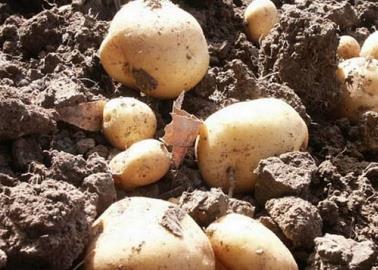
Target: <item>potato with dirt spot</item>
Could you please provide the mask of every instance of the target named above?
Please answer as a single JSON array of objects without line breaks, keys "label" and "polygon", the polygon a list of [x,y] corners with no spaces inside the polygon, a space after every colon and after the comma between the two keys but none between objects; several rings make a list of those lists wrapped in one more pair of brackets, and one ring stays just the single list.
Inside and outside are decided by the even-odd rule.
[{"label": "potato with dirt spot", "polygon": [[293,151],[305,150],[308,142],[308,130],[304,121],[292,107],[283,101],[272,98],[264,98],[250,101],[236,103],[222,109],[209,116],[205,121],[196,142],[196,155],[200,171],[203,178],[210,186],[221,187],[226,191],[234,186],[236,193],[252,191],[256,180],[256,174],[253,172],[261,159]]},{"label": "potato with dirt spot", "polygon": [[356,120],[362,113],[368,110],[378,112],[378,59],[367,59],[363,57],[349,59],[339,64],[338,69],[336,73],[337,77],[341,84],[342,96],[339,106],[339,112],[344,116],[346,116],[352,120]]},{"label": "potato with dirt spot", "polygon": [[263,225],[254,219],[238,214],[229,214],[210,224],[206,231],[212,245],[217,262],[217,269],[222,270],[226,269],[229,270],[269,270],[273,269],[288,270],[298,270],[297,265],[291,253],[276,235]]},{"label": "potato with dirt spot", "polygon": [[172,270],[215,270],[214,254],[209,240],[201,229],[188,214],[173,204],[162,200],[139,197],[130,197],[117,202],[111,206],[96,220],[92,228],[93,238],[87,250],[85,270],[114,270],[118,269],[151,270],[161,269]]},{"label": "potato with dirt spot", "polygon": [[360,53],[360,46],[356,39],[348,35],[344,35],[340,37],[339,44],[337,50],[337,54],[340,58],[345,59],[349,59],[354,57],[358,57]]},{"label": "potato with dirt spot", "polygon": [[191,90],[205,75],[209,65],[209,55],[206,40],[200,25],[193,16],[167,0],[136,0],[128,3],[116,14],[110,26],[109,32],[101,45],[99,52],[101,62],[108,74],[116,80],[130,87],[138,89],[148,95],[159,98],[175,98],[183,91]]},{"label": "potato with dirt spot", "polygon": [[368,37],[363,44],[363,47],[362,45],[360,56],[367,58],[369,58],[378,59],[378,31],[377,31],[368,36]]},{"label": "potato with dirt spot", "polygon": [[103,132],[105,136],[113,146],[121,149],[125,149],[134,143],[144,139],[152,138],[156,131],[157,122],[155,114],[148,105],[136,99],[127,97],[120,97],[109,101],[105,104],[103,114]]},{"label": "potato with dirt spot", "polygon": [[168,171],[170,167],[170,155],[163,143],[154,139],[146,139],[133,144],[126,150],[116,155],[110,162],[109,166],[113,175],[115,182],[125,190],[131,190],[138,187],[154,183],[162,178]]},{"label": "potato with dirt spot", "polygon": [[244,21],[247,26],[247,30],[248,34],[252,41],[257,43],[267,35],[273,27],[279,20],[279,17],[277,9],[273,2],[269,0],[254,0],[249,5],[245,11],[244,16]]}]

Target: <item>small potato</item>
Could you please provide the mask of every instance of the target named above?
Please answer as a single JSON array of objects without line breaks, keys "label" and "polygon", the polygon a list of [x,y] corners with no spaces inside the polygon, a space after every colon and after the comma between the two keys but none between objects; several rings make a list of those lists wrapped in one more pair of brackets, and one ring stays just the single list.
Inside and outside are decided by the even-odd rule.
[{"label": "small potato", "polygon": [[105,136],[113,146],[120,149],[124,149],[136,142],[145,139],[153,137],[156,131],[156,116],[150,107],[146,104],[134,98],[122,97],[120,98],[112,99],[105,104],[103,114],[103,132]]},{"label": "small potato", "polygon": [[205,121],[196,142],[196,155],[200,171],[203,178],[210,186],[221,187],[226,191],[234,185],[236,192],[247,192],[252,190],[255,184],[256,176],[253,172],[261,159],[287,152],[307,149],[308,131],[306,124],[297,112],[289,105],[283,101],[272,98],[263,98],[250,101],[236,103],[222,109],[209,116]]},{"label": "small potato", "polygon": [[297,265],[291,253],[276,235],[263,225],[255,220],[251,218],[238,214],[229,214],[210,224],[206,231],[212,245],[218,265],[217,266],[219,270],[269,270],[273,269],[288,270],[298,270]]},{"label": "small potato", "polygon": [[246,8],[244,15],[244,21],[247,26],[248,34],[252,41],[257,43],[267,35],[273,27],[279,20],[278,12],[276,7],[272,1],[268,0],[255,0]]},{"label": "small potato", "polygon": [[147,139],[134,143],[131,147],[115,156],[110,162],[109,166],[117,184],[126,190],[130,190],[142,186],[154,183],[159,180],[168,172],[170,165],[170,158],[169,153],[163,143],[154,139]]},{"label": "small potato", "polygon": [[342,96],[339,108],[341,115],[346,116],[352,120],[357,119],[360,114],[369,110],[378,112],[378,59],[367,59],[363,57],[349,59],[339,64],[336,74],[341,84],[342,92]]},{"label": "small potato", "polygon": [[204,76],[208,69],[210,59],[206,40],[200,25],[194,17],[169,1],[145,0],[135,0],[128,3],[116,14],[110,25],[109,33],[103,41],[99,50],[100,59],[104,68],[112,78],[130,87],[138,89],[148,95],[163,99],[176,97],[183,91],[191,90]]},{"label": "small potato", "polygon": [[215,261],[210,242],[203,231],[193,220],[190,216],[173,204],[162,200],[139,197],[130,197],[117,202],[112,205],[97,219],[92,227],[92,239],[87,251],[85,266],[85,270],[116,270],[121,269],[144,270],[155,270],[159,269],[172,270],[215,270]]},{"label": "small potato", "polygon": [[360,53],[360,46],[356,39],[350,36],[346,35],[340,37],[339,44],[337,49],[337,53],[339,57],[343,59],[347,59],[355,57],[358,57]]},{"label": "small potato", "polygon": [[378,59],[378,31],[372,33],[365,41],[362,46],[360,56],[362,56],[366,58],[371,58]]}]

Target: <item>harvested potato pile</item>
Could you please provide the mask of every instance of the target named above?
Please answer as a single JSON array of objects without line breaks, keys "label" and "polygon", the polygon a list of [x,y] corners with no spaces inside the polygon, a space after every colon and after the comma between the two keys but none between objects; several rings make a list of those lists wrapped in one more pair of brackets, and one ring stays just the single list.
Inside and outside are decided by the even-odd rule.
[{"label": "harvested potato pile", "polygon": [[209,64],[209,55],[205,38],[200,25],[193,16],[166,0],[160,1],[152,1],[136,0],[128,3],[118,12],[112,21],[107,36],[101,45],[99,52],[101,62],[106,71],[116,80],[128,86],[138,89],[148,95],[160,98],[171,98],[176,97],[183,91],[191,90],[205,75]]},{"label": "harvested potato pile", "polygon": [[360,46],[358,42],[353,37],[346,35],[340,37],[339,44],[337,49],[337,53],[339,57],[343,59],[347,59],[355,57],[358,57],[360,54]]},{"label": "harvested potato pile", "polygon": [[292,151],[305,150],[308,142],[308,132],[306,124],[296,111],[289,105],[281,100],[270,98],[264,98],[245,102],[235,103],[216,112],[206,119],[196,143],[196,154],[200,171],[204,179],[210,186],[221,187],[226,190],[233,187],[236,192],[244,192],[253,190],[256,176],[253,171],[257,166],[260,160],[270,156]]},{"label": "harvested potato pile", "polygon": [[373,33],[364,41],[363,46],[362,46],[360,55],[364,57],[369,58],[378,59],[378,31],[377,31]]},{"label": "harvested potato pile", "polygon": [[92,228],[93,238],[87,252],[85,270],[113,270],[118,269],[151,270],[161,269],[172,270],[215,270],[215,264],[214,255],[209,241],[205,234],[190,216],[171,203],[161,200],[138,197],[132,197],[117,202],[107,209],[95,222]]}]

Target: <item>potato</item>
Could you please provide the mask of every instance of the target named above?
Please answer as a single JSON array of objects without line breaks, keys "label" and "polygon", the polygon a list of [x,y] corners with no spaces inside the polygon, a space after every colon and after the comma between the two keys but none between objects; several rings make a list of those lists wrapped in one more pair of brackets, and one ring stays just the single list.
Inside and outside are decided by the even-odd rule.
[{"label": "potato", "polygon": [[251,191],[255,185],[256,176],[253,171],[261,159],[291,151],[303,150],[307,147],[308,133],[306,124],[296,111],[288,104],[280,100],[272,98],[263,98],[250,101],[235,103],[216,112],[206,119],[196,142],[196,155],[201,175],[210,186],[221,187],[226,191],[230,186],[230,182],[234,182],[236,192],[242,192]]},{"label": "potato", "polygon": [[170,156],[164,144],[157,140],[153,139],[147,139],[134,143],[131,147],[115,156],[110,162],[109,166],[117,184],[126,190],[130,190],[142,186],[154,183],[159,180],[168,172],[170,165]]},{"label": "potato", "polygon": [[279,20],[278,12],[276,7],[272,1],[266,0],[253,0],[249,5],[245,11],[244,16],[244,21],[247,26],[247,31],[249,36],[251,40],[257,43],[267,35],[273,27]]},{"label": "potato", "polygon": [[138,89],[148,95],[159,98],[171,98],[176,97],[183,91],[191,90],[206,74],[209,64],[209,56],[206,39],[200,26],[194,17],[169,1],[143,0],[136,0],[128,3],[116,14],[110,26],[109,32],[101,45],[99,52],[102,65],[109,75],[116,80],[128,86]]},{"label": "potato", "polygon": [[134,98],[122,97],[120,98],[112,99],[105,104],[103,114],[103,132],[105,136],[113,146],[120,149],[124,149],[136,142],[145,139],[153,137],[156,131],[157,122],[155,114],[148,105]]},{"label": "potato", "polygon": [[378,59],[378,31],[372,33],[365,41],[362,46],[360,56],[362,56],[367,58],[371,58]]},{"label": "potato", "polygon": [[85,265],[85,270],[114,270],[121,269],[144,270],[155,270],[159,269],[172,270],[215,270],[215,264],[214,255],[209,241],[205,234],[190,216],[173,204],[162,200],[139,197],[130,197],[117,202],[110,206],[95,222],[92,228],[93,238],[87,250]]},{"label": "potato", "polygon": [[356,39],[348,35],[344,35],[340,37],[339,44],[337,50],[337,54],[340,58],[345,59],[353,58],[354,57],[358,57],[360,53],[360,46]]},{"label": "potato", "polygon": [[225,269],[230,270],[269,270],[273,269],[288,270],[298,270],[297,265],[292,255],[285,245],[280,240],[277,236],[262,224],[251,218],[238,214],[229,214],[210,224],[206,231],[214,251],[216,259],[219,263],[217,266],[219,270]]},{"label": "potato", "polygon": [[341,115],[346,116],[352,120],[357,119],[360,114],[368,110],[374,111],[378,112],[378,59],[367,59],[363,57],[349,59],[339,64],[336,74],[341,84],[342,92],[342,97],[339,106],[339,111]]}]

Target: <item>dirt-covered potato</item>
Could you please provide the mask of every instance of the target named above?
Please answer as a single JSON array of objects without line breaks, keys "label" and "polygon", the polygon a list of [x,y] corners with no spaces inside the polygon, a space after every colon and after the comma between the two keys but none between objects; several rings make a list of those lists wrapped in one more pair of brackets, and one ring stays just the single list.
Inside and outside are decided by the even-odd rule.
[{"label": "dirt-covered potato", "polygon": [[257,43],[267,35],[273,27],[278,21],[279,17],[277,9],[273,2],[269,0],[253,0],[249,5],[245,11],[244,16],[244,21],[247,26],[247,30],[248,34],[252,41]]},{"label": "dirt-covered potato", "polygon": [[139,197],[130,197],[117,202],[112,205],[97,219],[92,228],[93,238],[87,250],[85,270],[112,270],[121,269],[144,270],[155,270],[159,269],[172,270],[215,270],[215,264],[214,255],[209,241],[205,234],[190,216],[173,204],[162,200]]},{"label": "dirt-covered potato", "polygon": [[253,172],[261,159],[287,152],[307,149],[308,131],[306,124],[297,112],[289,105],[283,101],[272,98],[264,98],[250,101],[235,103],[216,112],[206,119],[196,142],[196,155],[201,175],[210,186],[221,187],[226,191],[234,183],[236,192],[242,192],[251,191],[254,187],[256,176]]},{"label": "dirt-covered potato", "polygon": [[153,137],[156,131],[156,127],[157,123],[155,114],[148,105],[136,99],[127,97],[120,97],[109,101],[105,104],[103,114],[103,132],[105,136],[113,146],[123,150],[136,142],[145,139]]},{"label": "dirt-covered potato", "polygon": [[372,33],[365,41],[362,46],[360,56],[362,56],[366,58],[371,58],[378,59],[378,31]]},{"label": "dirt-covered potato", "polygon": [[101,45],[99,52],[101,62],[108,74],[116,80],[128,86],[138,89],[148,95],[160,98],[170,98],[177,97],[182,91],[191,89],[199,82],[206,73],[209,65],[209,56],[206,39],[199,24],[193,16],[167,0],[136,0],[128,3],[116,14],[110,26],[109,32]]},{"label": "dirt-covered potato", "polygon": [[276,235],[263,225],[254,219],[238,214],[229,214],[210,224],[206,231],[212,245],[217,262],[217,269],[222,270],[226,269],[229,270],[269,270],[273,269],[288,270],[298,270],[297,265],[291,253]]},{"label": "dirt-covered potato", "polygon": [[344,35],[340,37],[339,44],[337,50],[337,54],[340,58],[345,59],[353,58],[354,57],[358,57],[360,54],[360,46],[356,39],[348,35]]},{"label": "dirt-covered potato", "polygon": [[378,112],[378,59],[367,59],[363,57],[349,59],[339,64],[336,74],[341,84],[342,90],[342,98],[339,107],[341,114],[353,120],[357,118],[362,113],[369,110]]},{"label": "dirt-covered potato", "polygon": [[112,173],[117,185],[121,186],[124,190],[130,190],[135,188],[153,183],[159,180],[168,172],[170,165],[170,155],[163,143],[154,139],[147,139],[135,143],[126,150],[118,154],[111,160],[109,165]]}]

